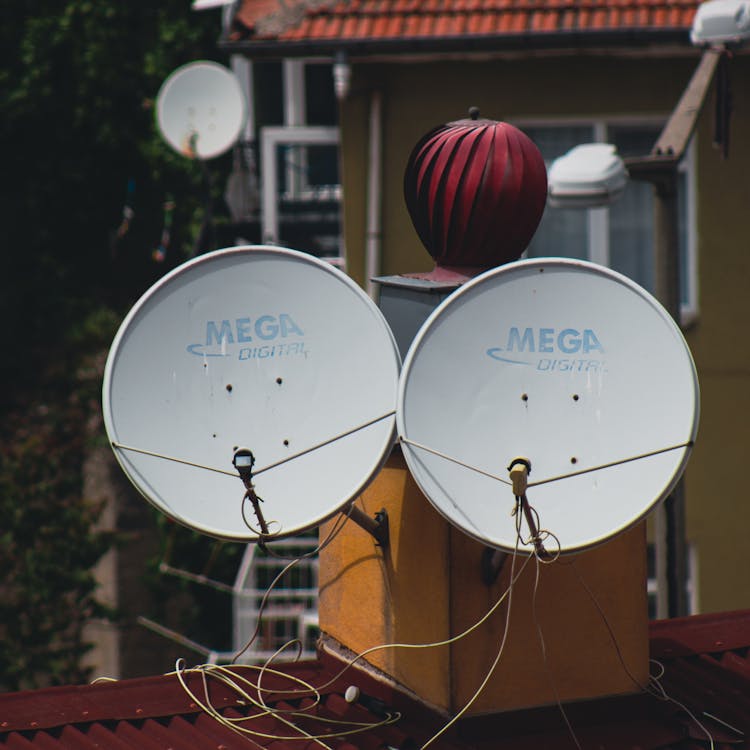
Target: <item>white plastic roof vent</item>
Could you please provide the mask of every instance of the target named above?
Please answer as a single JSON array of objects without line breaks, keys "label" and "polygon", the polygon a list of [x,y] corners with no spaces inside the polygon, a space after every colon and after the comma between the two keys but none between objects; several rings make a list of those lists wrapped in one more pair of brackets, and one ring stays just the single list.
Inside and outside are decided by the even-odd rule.
[{"label": "white plastic roof vent", "polygon": [[613,145],[601,143],[591,143],[577,146],[553,162],[548,172],[548,192],[549,204],[554,207],[569,208],[588,208],[607,205],[615,201],[623,193],[628,177],[624,164]]},{"label": "white plastic roof vent", "polygon": [[691,42],[695,45],[704,45],[727,44],[735,45],[746,44],[750,39],[750,0],[709,0],[699,5],[695,16],[691,32]]}]

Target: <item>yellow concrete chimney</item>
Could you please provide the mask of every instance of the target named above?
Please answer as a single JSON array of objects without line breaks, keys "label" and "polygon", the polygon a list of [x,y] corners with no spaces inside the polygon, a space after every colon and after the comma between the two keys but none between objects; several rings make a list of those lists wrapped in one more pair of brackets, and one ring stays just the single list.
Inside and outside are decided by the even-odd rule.
[{"label": "yellow concrete chimney", "polygon": [[[648,678],[648,633],[647,622],[645,530],[642,524],[595,549],[542,564],[524,553],[506,560],[494,584],[485,584],[480,576],[484,546],[455,529],[436,512],[413,481],[397,448],[371,486],[356,502],[370,516],[384,508],[389,516],[390,542],[384,549],[367,533],[351,521],[321,554],[319,616],[324,648],[357,653],[386,644],[427,644],[452,640],[482,618],[510,586],[512,567],[517,578],[509,594],[487,621],[470,634],[449,644],[427,648],[388,647],[367,654],[365,661],[440,710],[454,714],[468,703],[486,676],[500,651],[510,606],[507,637],[495,671],[466,715],[475,715],[588,698],[639,691]],[[331,528],[330,522],[320,531],[323,539]]]}]

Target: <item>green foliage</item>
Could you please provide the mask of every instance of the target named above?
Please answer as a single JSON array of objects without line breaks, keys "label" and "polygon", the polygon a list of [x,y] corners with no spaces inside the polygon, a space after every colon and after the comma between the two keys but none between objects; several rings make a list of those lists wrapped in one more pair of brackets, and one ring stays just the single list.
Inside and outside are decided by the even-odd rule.
[{"label": "green foliage", "polygon": [[[189,0],[161,0],[157,3],[124,3],[111,0],[39,0],[33,3],[5,2],[0,27],[0,140],[3,144],[3,268],[0,277],[0,300],[5,356],[0,373],[0,552],[0,690],[83,680],[80,658],[87,648],[82,635],[87,619],[109,614],[97,602],[91,568],[112,541],[92,528],[100,512],[82,497],[87,422],[99,403],[99,379],[80,375],[97,372],[90,358],[107,346],[125,309],[155,280],[194,251],[196,230],[201,223],[204,185],[199,165],[174,155],[155,132],[153,105],[159,86],[171,69],[197,58],[216,58],[217,13],[191,13]],[[170,250],[165,263],[155,263],[151,257],[160,240],[167,197],[175,202]],[[130,222],[123,222],[123,207],[128,198],[135,213]]]},{"label": "green foliage", "polygon": [[[189,0],[167,0],[157,3],[116,3],[111,0],[46,0],[34,3],[6,2],[0,31],[0,46],[6,58],[0,68],[0,140],[4,145],[4,268],[0,278],[0,312],[15,322],[6,328],[5,350],[25,348],[24,362],[38,365],[49,342],[60,338],[75,319],[103,301],[123,311],[156,279],[191,253],[201,218],[204,187],[200,166],[172,153],[155,130],[153,104],[161,82],[172,69],[195,58],[215,57],[215,42],[220,30],[216,13],[191,13]],[[169,196],[176,202],[170,251],[165,264],[153,263],[152,252],[159,245],[164,217],[164,204]],[[136,186],[131,202],[135,215],[125,228],[122,217],[130,183]],[[22,375],[23,363],[15,358],[4,372],[8,375]]]},{"label": "green foliage", "polygon": [[36,397],[21,408],[5,414],[0,450],[0,516],[3,520],[0,547],[0,689],[14,690],[83,680],[88,676],[78,661],[88,648],[83,638],[83,627],[90,618],[111,615],[96,599],[95,582],[91,569],[111,544],[110,535],[93,528],[101,510],[82,496],[82,464],[85,454],[86,435],[83,428],[92,412],[92,399],[96,397],[96,380],[81,378],[73,368],[58,367],[74,358],[63,351],[48,377],[37,383]]}]

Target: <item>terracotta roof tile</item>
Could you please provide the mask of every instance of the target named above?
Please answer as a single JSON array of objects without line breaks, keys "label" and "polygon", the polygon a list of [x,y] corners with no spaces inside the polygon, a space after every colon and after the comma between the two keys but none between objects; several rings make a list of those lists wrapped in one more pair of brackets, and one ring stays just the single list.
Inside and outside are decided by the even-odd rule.
[{"label": "terracotta roof tile", "polygon": [[510,26],[510,30],[514,32],[520,32],[524,31],[528,28],[529,20],[529,14],[522,12],[516,12],[511,14]]},{"label": "terracotta roof tile", "polygon": [[494,20],[491,14],[480,12],[474,12],[468,17],[467,32],[470,34],[476,34],[487,33],[494,23]]},{"label": "terracotta roof tile", "polygon": [[559,28],[564,31],[572,30],[575,26],[576,18],[574,11],[567,9],[562,11],[560,15],[560,21]]},{"label": "terracotta roof tile", "polygon": [[310,36],[321,38],[324,38],[330,35],[328,31],[329,27],[329,18],[327,14],[319,14],[311,19],[310,30]]},{"label": "terracotta roof tile", "polygon": [[387,19],[386,30],[384,36],[395,37],[403,36],[403,18],[399,16],[393,16],[389,19]]},{"label": "terracotta roof tile", "polygon": [[603,7],[598,7],[594,9],[592,17],[592,24],[594,28],[600,29],[604,28],[608,28],[608,9]]},{"label": "terracotta roof tile", "polygon": [[377,37],[384,37],[389,20],[387,17],[382,16],[378,16],[373,18],[372,32],[368,36],[377,38]]},{"label": "terracotta roof tile", "polygon": [[[418,38],[428,40],[448,35],[487,36],[526,33],[624,31],[654,32],[660,30],[688,31],[699,0],[336,0],[311,3],[306,7],[301,22],[297,13],[289,13],[285,24],[282,9],[293,3],[285,0],[242,0],[235,15],[232,39],[244,38],[250,44],[256,39],[287,41],[334,39],[341,41],[379,41]],[[263,18],[274,15],[282,18],[282,29],[275,34],[263,31]],[[340,26],[333,23],[333,17],[341,21]]]},{"label": "terracotta roof tile", "polygon": [[341,32],[343,37],[351,37],[355,35],[357,29],[361,23],[361,19],[357,17],[347,17],[344,22]]},{"label": "terracotta roof tile", "polygon": [[434,33],[439,36],[448,36],[450,32],[450,17],[446,14],[440,14],[436,19],[434,29]]},{"label": "terracotta roof tile", "polygon": [[421,24],[421,17],[416,15],[406,15],[404,19],[404,34],[410,37],[419,35]]}]

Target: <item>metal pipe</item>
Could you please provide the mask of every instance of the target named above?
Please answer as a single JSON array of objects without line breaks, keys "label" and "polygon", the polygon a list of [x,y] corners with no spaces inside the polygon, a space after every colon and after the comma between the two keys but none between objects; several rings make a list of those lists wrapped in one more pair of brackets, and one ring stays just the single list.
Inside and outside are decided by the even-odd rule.
[{"label": "metal pipe", "polygon": [[389,539],[389,529],[387,512],[383,509],[376,514],[375,518],[372,518],[359,508],[353,505],[348,511],[344,511],[347,516],[364,530],[371,534],[376,540],[381,547],[387,547]]},{"label": "metal pipe", "polygon": [[[686,151],[707,97],[708,92],[724,52],[713,48],[705,51],[682,95],[649,155],[625,160],[631,178],[651,183],[654,191],[654,253],[655,295],[679,325],[681,316],[680,271],[680,256],[678,226],[678,166]],[[656,544],[656,572],[658,588],[657,605],[657,618],[675,617],[687,614],[687,555],[684,484],[681,479],[670,495],[655,512]]]},{"label": "metal pipe", "polygon": [[[681,300],[680,289],[680,256],[678,226],[678,174],[676,163],[672,169],[665,170],[661,178],[653,181],[654,193],[654,259],[655,295],[679,325]],[[662,617],[676,617],[687,615],[687,595],[686,591],[687,571],[687,556],[684,483],[681,479],[665,501],[656,516],[656,528],[663,541],[663,548],[657,551],[657,578],[660,589],[665,584],[666,596],[660,595],[657,614]]]},{"label": "metal pipe", "polygon": [[368,164],[367,209],[366,241],[365,246],[365,287],[368,294],[374,298],[375,292],[375,283],[372,279],[380,274],[381,262],[381,206],[382,184],[382,95],[380,91],[372,91],[370,99]]}]

